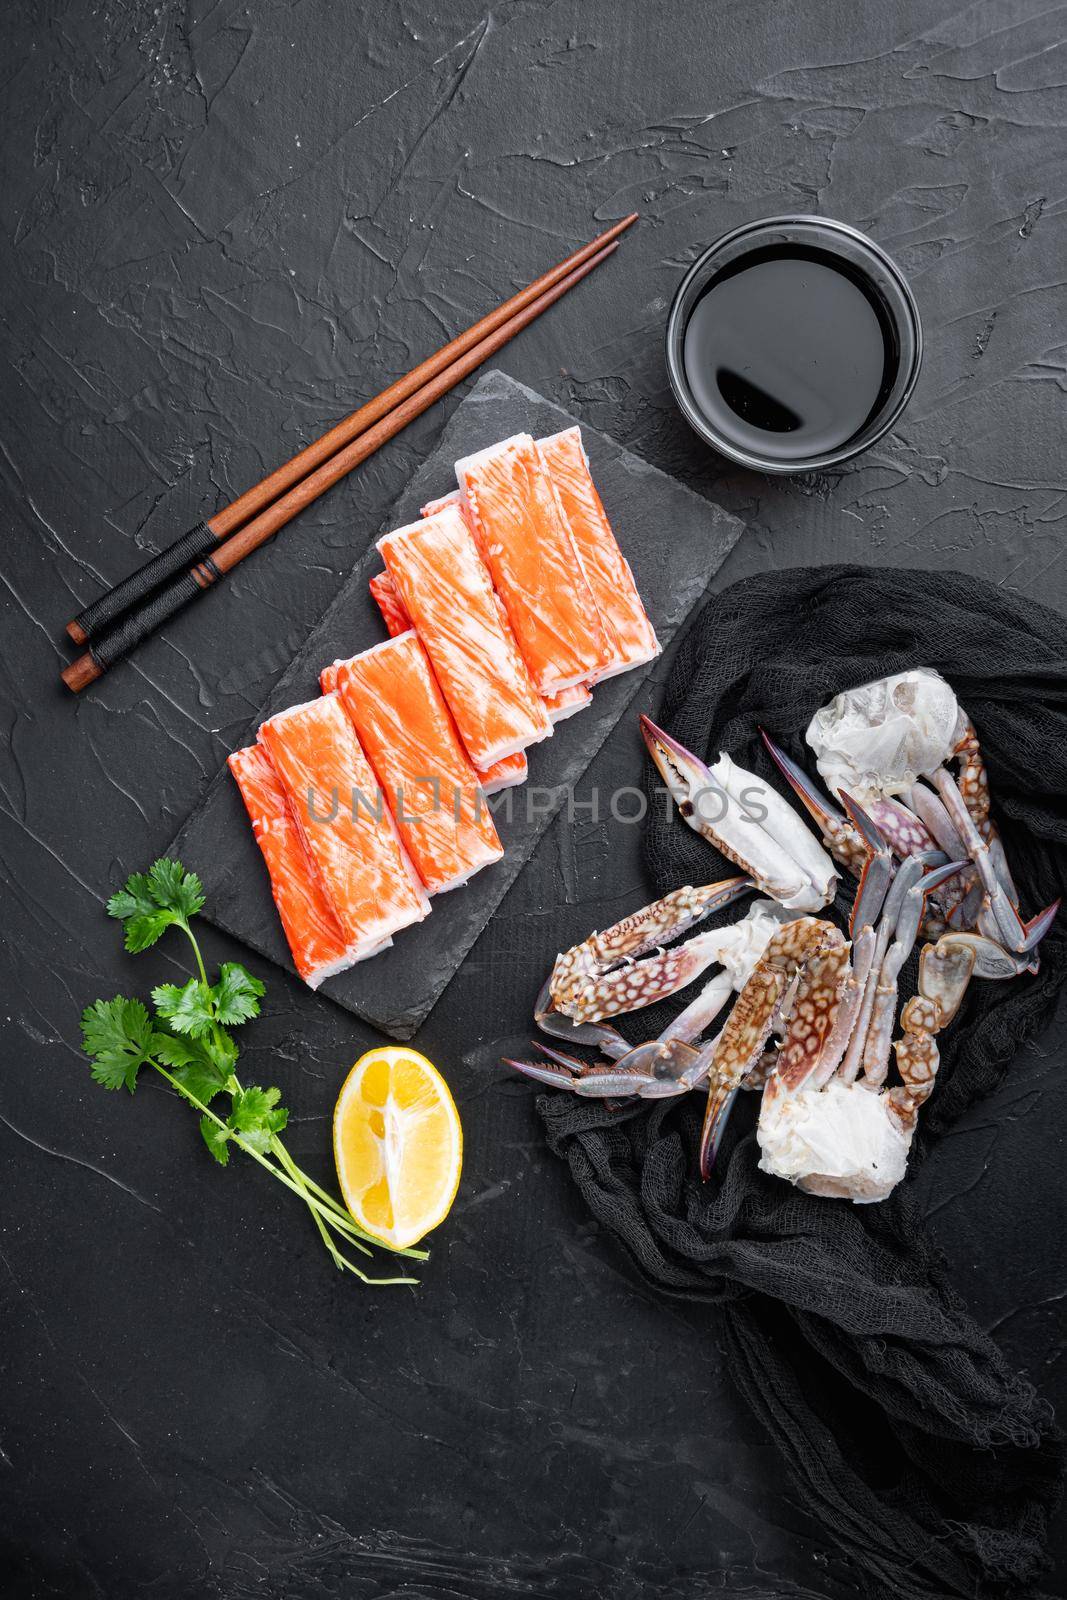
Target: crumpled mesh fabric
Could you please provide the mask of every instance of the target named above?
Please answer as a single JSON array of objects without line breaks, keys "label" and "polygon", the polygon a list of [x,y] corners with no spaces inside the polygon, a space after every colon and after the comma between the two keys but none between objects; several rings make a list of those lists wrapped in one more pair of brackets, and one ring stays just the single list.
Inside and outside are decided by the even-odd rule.
[{"label": "crumpled mesh fabric", "polygon": [[[717,1304],[731,1372],[747,1402],[777,1443],[809,1509],[863,1571],[865,1593],[903,1600],[1034,1593],[1049,1517],[1062,1486],[1066,1457],[1049,1408],[968,1313],[916,1211],[907,1180],[880,1206],[813,1198],[757,1169],[756,1094],[738,1097],[711,1182],[696,1177],[703,1096],[613,1109],[558,1092],[538,1098],[551,1148],[565,1160],[592,1214],[624,1246],[645,1280],[667,1295]],[[989,772],[994,809],[1027,917],[1067,884],[1067,621],[969,575],[835,567],[780,572],[747,579],[709,602],[679,649],[657,721],[709,762],[721,748],[785,792],[758,739],[759,724],[815,775],[802,735],[814,710],[846,687],[922,664],[947,677],[977,728]],[[973,982],[956,1021],[939,1037],[941,1069],[912,1146],[911,1172],[967,1106],[994,1089],[1016,1053],[1046,1023],[1067,969],[1067,936],[1058,922],[1042,944],[1040,973],[1005,983]],[[664,806],[650,761],[646,852],[654,893],[716,880],[736,870]],[[677,1009],[677,1001],[620,1023],[632,1040],[653,1037]],[[854,885],[844,872],[836,909],[846,916]],[[914,988],[915,958],[902,975],[902,998]]]}]

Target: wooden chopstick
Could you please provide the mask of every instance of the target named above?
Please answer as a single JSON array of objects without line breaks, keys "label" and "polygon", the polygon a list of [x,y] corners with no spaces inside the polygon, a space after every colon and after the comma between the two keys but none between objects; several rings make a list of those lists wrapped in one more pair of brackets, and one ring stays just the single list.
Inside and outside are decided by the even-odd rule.
[{"label": "wooden chopstick", "polygon": [[617,249],[614,239],[561,278],[453,362],[443,368],[384,417],[335,454],[220,545],[217,550],[166,586],[157,589],[111,628],[90,643],[90,647],[61,673],[64,684],[76,694],[96,679],[171,616],[205,592],[307,506],[478,367]]},{"label": "wooden chopstick", "polygon": [[394,410],[436,376],[588,260],[600,253],[638,218],[633,212],[496,308],[225,507],[187,533],[68,622],[66,632],[81,646],[112,625],[126,609],[146,599],[162,582],[187,568],[193,560],[212,553],[219,544]]}]

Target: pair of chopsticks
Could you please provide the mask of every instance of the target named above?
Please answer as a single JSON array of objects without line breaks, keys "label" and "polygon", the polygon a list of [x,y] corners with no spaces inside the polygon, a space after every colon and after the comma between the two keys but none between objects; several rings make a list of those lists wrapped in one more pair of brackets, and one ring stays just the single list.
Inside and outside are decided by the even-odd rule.
[{"label": "pair of chopsticks", "polygon": [[615,251],[618,237],[637,219],[636,212],[626,217],[466,330],[220,511],[196,526],[86,608],[66,626],[72,641],[87,648],[60,674],[67,687],[77,694],[181,609],[204,593],[300,512],[460,382]]}]

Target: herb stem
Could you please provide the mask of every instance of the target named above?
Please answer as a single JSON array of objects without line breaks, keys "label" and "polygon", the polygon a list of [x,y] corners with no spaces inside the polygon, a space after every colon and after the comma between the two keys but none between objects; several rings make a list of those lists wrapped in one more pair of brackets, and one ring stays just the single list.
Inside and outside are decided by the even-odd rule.
[{"label": "herb stem", "polygon": [[[317,1198],[301,1188],[289,1175],[241,1138],[240,1134],[229,1128],[222,1118],[182,1084],[160,1063],[149,1057],[151,1064],[172,1086],[179,1094],[221,1128],[225,1129],[228,1137],[242,1150],[275,1178],[301,1197],[314,1212],[324,1212],[324,1208]],[[338,1256],[338,1260],[368,1284],[385,1286],[399,1284],[417,1286],[418,1280],[404,1277],[392,1278],[371,1278],[353,1264]]]}]

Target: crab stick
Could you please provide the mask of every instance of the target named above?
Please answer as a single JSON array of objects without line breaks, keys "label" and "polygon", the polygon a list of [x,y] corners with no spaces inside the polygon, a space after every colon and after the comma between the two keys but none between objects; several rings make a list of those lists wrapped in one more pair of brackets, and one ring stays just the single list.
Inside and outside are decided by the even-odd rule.
[{"label": "crab stick", "polygon": [[[549,717],[554,723],[570,716],[589,705],[592,697],[586,684],[576,684],[555,694],[543,696]],[[479,529],[463,497],[462,491],[458,488],[423,506],[420,514],[424,517],[433,515],[450,505],[454,505],[460,512],[478,543]],[[498,594],[498,601],[506,618],[507,614]]]},{"label": "crab stick", "polygon": [[502,624],[487,569],[480,558],[472,536],[456,508],[451,505],[434,516],[386,535],[378,546],[404,606],[424,646],[473,764],[483,772],[501,759],[551,735],[552,724],[531,683],[511,635]]},{"label": "crab stick", "polygon": [[387,572],[373,575],[369,581],[369,590],[380,612],[390,637],[403,633],[411,627],[411,621],[397,592],[395,584]]},{"label": "crab stick", "polygon": [[[412,628],[413,624],[402,603],[389,572],[383,572],[369,579],[369,589],[378,607],[390,636],[394,637]],[[483,791],[488,796],[502,789],[521,784],[528,777],[528,765],[526,755],[521,751],[500,760],[484,771],[478,769]],[[324,693],[336,686],[336,681],[327,681],[332,668],[326,668],[320,676],[320,683]]]},{"label": "crab stick", "polygon": [[479,869],[501,858],[503,850],[480,788],[479,779],[460,742],[454,724],[423,647],[414,631],[408,631],[339,664],[337,671],[338,692],[386,796],[404,844],[427,892],[434,895],[464,884]]},{"label": "crab stick", "polygon": [[478,542],[478,529],[470,515],[461,490],[457,487],[423,506],[420,511],[420,516],[424,518],[433,516],[450,506],[456,507]]},{"label": "crab stick", "polygon": [[403,849],[377,781],[336,692],[288,709],[264,722],[258,735],[285,789],[324,888],[345,934],[355,947],[354,960],[371,955],[395,932],[423,919],[429,909],[429,901]]},{"label": "crab stick", "polygon": [[312,989],[357,959],[357,950],[343,930],[334,909],[322,885],[286,793],[263,746],[255,745],[237,750],[228,757],[228,765],[242,795],[255,838],[268,869],[272,894],[297,972]]},{"label": "crab stick", "polygon": [[[413,626],[388,573],[381,573],[369,579],[369,588],[391,636],[396,636]],[[546,711],[552,723],[565,719],[590,704],[592,696],[585,685],[576,685],[553,696],[543,697]],[[487,780],[494,783],[498,778],[507,778],[507,783],[498,783],[496,787],[502,787],[526,777],[525,758],[511,757],[495,765],[501,769],[498,774],[494,768],[485,774]],[[458,493],[434,503],[439,507],[457,504]],[[503,625],[510,631],[507,616],[497,595],[497,601]],[[424,507],[423,516],[436,514]],[[521,771],[521,777],[514,776]]]},{"label": "crab stick", "polygon": [[622,555],[589,470],[579,427],[574,427],[538,441],[537,450],[556,491],[558,499],[612,649],[613,660],[594,677],[594,682],[653,659],[660,651],[660,644],[642,603],[628,563]]},{"label": "crab stick", "polygon": [[485,560],[536,688],[545,696],[588,681],[612,664],[611,646],[600,623],[599,613],[553,487],[530,434],[521,434],[458,462],[455,470]]}]

